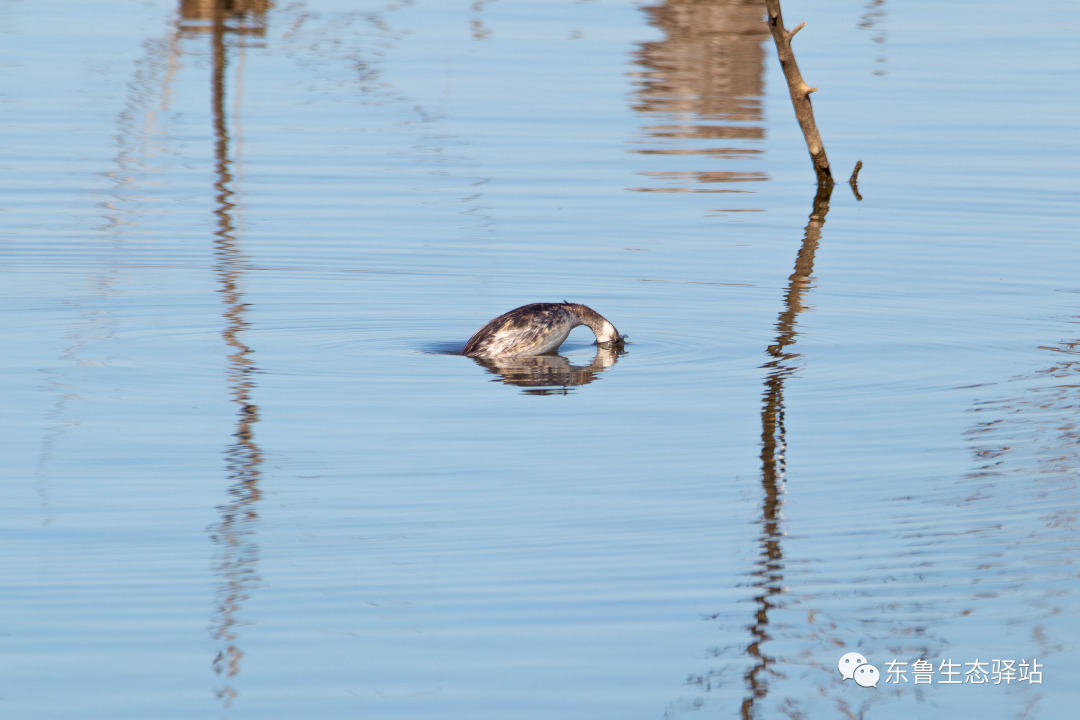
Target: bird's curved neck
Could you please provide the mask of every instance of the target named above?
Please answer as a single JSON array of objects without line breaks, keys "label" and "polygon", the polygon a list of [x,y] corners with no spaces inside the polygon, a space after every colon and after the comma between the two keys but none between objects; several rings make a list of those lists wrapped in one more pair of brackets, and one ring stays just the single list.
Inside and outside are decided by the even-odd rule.
[{"label": "bird's curved neck", "polygon": [[599,342],[611,342],[619,338],[617,331],[611,323],[598,313],[586,306],[578,304],[567,304],[567,306],[579,324],[588,326],[593,332]]}]

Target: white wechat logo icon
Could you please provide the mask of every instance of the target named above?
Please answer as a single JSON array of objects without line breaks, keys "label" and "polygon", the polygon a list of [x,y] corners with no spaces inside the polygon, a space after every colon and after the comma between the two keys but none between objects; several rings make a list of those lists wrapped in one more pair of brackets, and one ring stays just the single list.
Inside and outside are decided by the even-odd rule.
[{"label": "white wechat logo icon", "polygon": [[859,653],[851,652],[842,656],[838,663],[838,668],[844,680],[851,679],[854,677],[855,671],[860,665],[867,665],[867,659]]},{"label": "white wechat logo icon", "polygon": [[879,673],[877,667],[867,664],[863,664],[857,668],[854,675],[854,679],[857,684],[863,687],[876,687],[879,679]]}]

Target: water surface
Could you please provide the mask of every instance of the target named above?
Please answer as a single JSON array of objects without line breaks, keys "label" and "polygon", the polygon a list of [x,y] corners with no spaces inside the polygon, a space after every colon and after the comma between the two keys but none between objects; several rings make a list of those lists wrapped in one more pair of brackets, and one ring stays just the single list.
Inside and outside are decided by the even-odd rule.
[{"label": "water surface", "polygon": [[[3,304],[4,472],[3,715],[22,718],[252,717],[553,718],[1066,717],[1077,701],[1078,399],[1077,99],[1076,6],[1059,1],[1037,12],[1014,4],[784,3],[788,26],[809,21],[794,43],[837,176],[863,161],[858,200],[845,183],[819,193],[757,2],[238,2],[215,16],[213,2],[2,3],[0,300]],[[622,356],[599,354],[586,327],[576,330],[557,357],[483,364],[454,353],[487,320],[521,304],[564,299],[591,305],[631,337]],[[1039,661],[1043,683],[857,686],[836,671],[838,657],[854,650],[885,671],[888,661]]]}]

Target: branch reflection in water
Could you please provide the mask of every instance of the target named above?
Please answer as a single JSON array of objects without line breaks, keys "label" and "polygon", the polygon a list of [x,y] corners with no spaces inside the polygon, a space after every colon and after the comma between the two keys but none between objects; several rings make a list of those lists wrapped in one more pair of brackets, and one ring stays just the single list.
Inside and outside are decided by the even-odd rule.
[{"label": "branch reflection in water", "polygon": [[[634,109],[646,118],[663,117],[663,123],[643,126],[645,140],[637,142],[652,147],[630,150],[637,154],[668,157],[668,162],[685,163],[699,157],[743,164],[764,151],[751,146],[764,140],[763,114],[764,68],[765,52],[761,44],[769,33],[762,21],[765,8],[759,0],[668,0],[662,4],[645,7],[649,23],[665,32],[665,39],[644,43],[635,54],[642,71],[631,73],[637,86]],[[637,174],[667,182],[668,187],[629,188],[641,192],[696,193],[749,193],[753,191],[721,186],[768,180],[764,173],[737,167],[721,170],[711,167],[704,169],[646,171]],[[724,141],[726,146],[716,147],[716,140]]]},{"label": "branch reflection in water", "polygon": [[[263,453],[255,440],[254,427],[259,420],[259,410],[252,396],[258,369],[251,357],[253,351],[240,337],[251,326],[247,318],[249,304],[245,302],[243,281],[247,259],[238,241],[235,218],[234,161],[230,159],[230,139],[226,114],[226,72],[228,61],[227,35],[264,37],[268,4],[265,0],[182,0],[180,30],[188,36],[210,32],[212,56],[211,104],[214,142],[215,266],[224,305],[222,336],[229,350],[226,374],[232,402],[238,407],[234,439],[225,450],[230,502],[216,508],[221,519],[209,529],[218,552],[215,572],[220,577],[211,632],[220,647],[212,665],[215,673],[225,678],[226,684],[215,692],[227,707],[238,694],[230,681],[239,674],[243,653],[238,644],[239,610],[259,578],[255,572],[260,548],[254,540]],[[244,41],[235,44],[243,53]],[[236,76],[239,93],[240,75]]]},{"label": "branch reflection in water", "polygon": [[597,375],[613,366],[626,351],[622,349],[597,347],[596,355],[589,365],[574,365],[567,357],[555,354],[504,358],[471,358],[492,374],[500,376],[497,381],[525,388],[524,393],[534,395],[570,395],[571,388],[588,384],[598,379]]},{"label": "branch reflection in water", "polygon": [[742,702],[741,717],[748,720],[754,716],[754,706],[765,698],[768,692],[767,676],[775,659],[766,654],[763,645],[772,638],[768,633],[769,611],[777,606],[779,596],[784,593],[784,568],[782,512],[786,466],[786,433],[784,411],[784,386],[787,379],[801,369],[800,354],[788,351],[797,342],[797,316],[804,310],[803,295],[810,287],[815,255],[829,208],[833,183],[822,183],[818,187],[804,237],[784,299],[784,306],[776,324],[776,342],[767,349],[772,359],[763,366],[766,371],[761,415],[762,431],[762,503],[759,559],[751,573],[756,594],[754,600],[757,606],[753,624],[748,627],[752,638],[745,651],[755,664],[743,675],[749,692]]}]

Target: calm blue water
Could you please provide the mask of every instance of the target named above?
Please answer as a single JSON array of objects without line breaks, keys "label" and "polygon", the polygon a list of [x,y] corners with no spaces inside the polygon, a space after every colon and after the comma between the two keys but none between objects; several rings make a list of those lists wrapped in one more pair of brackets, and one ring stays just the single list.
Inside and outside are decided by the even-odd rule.
[{"label": "calm blue water", "polygon": [[[784,3],[787,27],[809,22],[793,43],[839,184],[821,197],[758,3],[578,1],[233,2],[244,13],[214,27],[211,2],[7,2],[0,3],[0,381],[3,385],[0,715],[13,718],[793,718],[1066,718],[1078,701],[1080,540],[1080,263],[1076,4]],[[541,364],[487,367],[455,353],[482,323],[521,304],[565,300],[590,304],[630,337],[625,355],[598,354],[586,327]],[[1043,683],[886,683],[866,689],[840,677],[838,659],[859,651],[886,676],[888,662],[951,662],[1038,661]],[[860,202],[844,182],[858,159]]]}]

